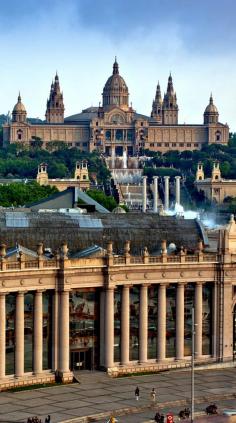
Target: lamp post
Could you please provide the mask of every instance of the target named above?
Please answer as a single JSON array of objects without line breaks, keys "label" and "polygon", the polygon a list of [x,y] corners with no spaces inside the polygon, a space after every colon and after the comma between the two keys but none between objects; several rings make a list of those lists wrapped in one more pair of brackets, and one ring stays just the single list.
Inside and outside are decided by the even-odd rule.
[{"label": "lamp post", "polygon": [[196,327],[195,321],[195,317],[194,315],[195,311],[193,307],[192,309],[192,347],[191,366],[191,423],[195,422],[194,421],[194,386],[194,368],[195,350],[195,325]]}]

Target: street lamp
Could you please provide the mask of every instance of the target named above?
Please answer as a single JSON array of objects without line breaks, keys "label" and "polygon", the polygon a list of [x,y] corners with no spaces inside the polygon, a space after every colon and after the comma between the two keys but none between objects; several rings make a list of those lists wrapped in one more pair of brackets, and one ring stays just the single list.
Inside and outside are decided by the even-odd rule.
[{"label": "street lamp", "polygon": [[197,326],[197,324],[195,324],[195,311],[193,306],[192,311],[192,347],[191,366],[191,423],[195,422],[194,421],[194,368],[195,350],[195,326]]}]

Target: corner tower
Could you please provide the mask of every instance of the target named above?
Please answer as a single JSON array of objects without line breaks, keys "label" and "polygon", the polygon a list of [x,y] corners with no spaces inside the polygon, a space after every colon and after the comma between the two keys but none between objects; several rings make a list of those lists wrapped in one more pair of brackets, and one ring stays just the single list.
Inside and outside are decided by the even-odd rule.
[{"label": "corner tower", "polygon": [[124,80],[119,73],[119,66],[117,61],[115,57],[115,61],[113,65],[113,73],[108,79],[104,87],[102,95],[103,99],[103,108],[108,109],[115,106],[119,107],[125,111],[128,111],[129,107],[129,95],[128,88]]},{"label": "corner tower", "polygon": [[171,73],[168,79],[167,91],[164,96],[163,107],[163,124],[166,125],[177,125],[178,123],[178,107],[176,94],[173,87],[173,83]]},{"label": "corner tower", "polygon": [[63,95],[60,90],[59,78],[57,74],[57,72],[54,80],[51,85],[51,88],[49,98],[47,101],[47,108],[45,116],[46,118],[47,123],[64,123],[64,109],[65,111],[63,100]]}]

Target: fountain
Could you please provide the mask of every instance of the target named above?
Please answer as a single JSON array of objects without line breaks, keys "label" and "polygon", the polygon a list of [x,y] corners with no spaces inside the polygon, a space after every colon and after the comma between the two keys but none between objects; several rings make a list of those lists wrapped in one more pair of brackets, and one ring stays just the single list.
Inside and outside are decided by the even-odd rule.
[{"label": "fountain", "polygon": [[127,152],[125,148],[124,147],[123,154],[123,169],[127,169],[127,161],[128,163]]}]

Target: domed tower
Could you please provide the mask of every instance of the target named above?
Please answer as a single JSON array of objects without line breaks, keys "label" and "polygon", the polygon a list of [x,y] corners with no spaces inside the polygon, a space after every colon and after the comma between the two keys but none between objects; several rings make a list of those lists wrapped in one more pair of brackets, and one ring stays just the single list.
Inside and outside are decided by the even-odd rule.
[{"label": "domed tower", "polygon": [[166,125],[177,125],[178,123],[178,107],[176,94],[173,87],[173,83],[171,73],[168,79],[167,91],[164,96],[163,107],[163,124]]},{"label": "domed tower", "polygon": [[112,107],[117,106],[126,111],[129,109],[129,97],[128,88],[123,78],[119,74],[119,66],[115,57],[115,61],[113,65],[113,73],[108,79],[104,87],[102,95],[103,97],[103,108],[107,109]]},{"label": "domed tower", "polygon": [[216,124],[218,123],[219,115],[217,107],[214,105],[213,100],[212,94],[211,94],[208,106],[206,108],[204,114],[204,123],[205,125],[212,124]]},{"label": "domed tower", "polygon": [[27,114],[25,107],[21,101],[21,97],[19,92],[18,99],[18,100],[16,104],[13,109],[12,114],[12,122],[22,122],[20,123],[26,122]]},{"label": "domed tower", "polygon": [[54,80],[51,85],[51,88],[49,98],[47,101],[47,108],[45,116],[48,123],[63,123],[64,121],[64,109],[65,111],[63,100],[63,95],[60,90],[59,78],[57,74],[57,72]]},{"label": "domed tower", "polygon": [[159,81],[158,81],[155,98],[153,102],[152,107],[151,117],[156,119],[155,120],[160,124],[162,124],[162,99],[160,86]]}]

